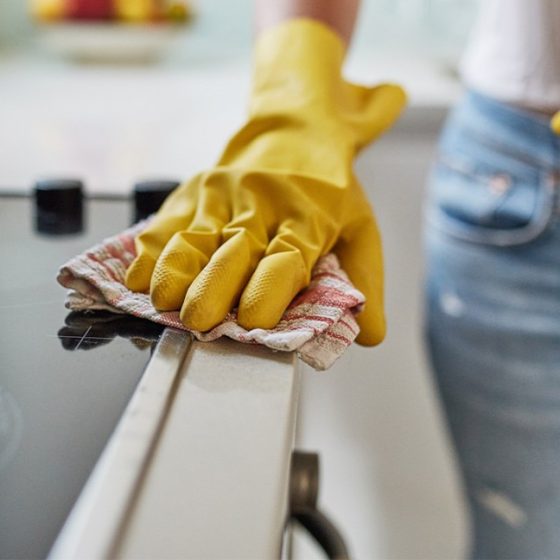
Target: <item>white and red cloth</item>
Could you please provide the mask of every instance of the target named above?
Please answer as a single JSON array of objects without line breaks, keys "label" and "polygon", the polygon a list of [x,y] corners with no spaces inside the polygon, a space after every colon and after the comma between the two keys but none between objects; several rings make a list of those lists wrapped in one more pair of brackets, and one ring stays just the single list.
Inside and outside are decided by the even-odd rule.
[{"label": "white and red cloth", "polygon": [[[237,323],[235,313],[229,314],[223,322],[208,332],[190,331],[198,340],[207,342],[225,336],[243,343],[261,344],[277,351],[296,351],[302,360],[317,370],[324,370],[330,367],[354,340],[360,330],[353,315],[359,311],[365,300],[363,294],[353,287],[346,274],[340,267],[336,256],[330,254],[320,259],[314,268],[310,285],[295,298],[276,327],[270,330],[260,329],[246,330]],[[107,310],[118,313],[125,313],[179,329],[186,330],[180,320],[178,312],[159,312],[152,305],[148,294],[131,292],[124,284],[126,270],[136,256],[134,239],[146,225],[144,221],[104,241],[72,259],[60,268],[57,279],[62,286],[70,289],[65,302],[66,307],[75,310]]]}]

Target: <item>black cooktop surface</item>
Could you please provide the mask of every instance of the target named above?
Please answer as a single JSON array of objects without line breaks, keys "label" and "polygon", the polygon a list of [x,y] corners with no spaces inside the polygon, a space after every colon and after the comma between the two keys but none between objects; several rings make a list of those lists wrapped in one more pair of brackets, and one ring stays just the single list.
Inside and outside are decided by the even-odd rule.
[{"label": "black cooktop surface", "polygon": [[64,235],[40,234],[34,230],[32,198],[0,198],[0,558],[37,558],[46,556],[134,390],[162,328],[146,321],[103,313],[88,315],[68,312],[63,306],[65,291],[55,282],[58,267],[71,257],[130,224],[131,210],[128,201],[85,201],[85,232]]}]

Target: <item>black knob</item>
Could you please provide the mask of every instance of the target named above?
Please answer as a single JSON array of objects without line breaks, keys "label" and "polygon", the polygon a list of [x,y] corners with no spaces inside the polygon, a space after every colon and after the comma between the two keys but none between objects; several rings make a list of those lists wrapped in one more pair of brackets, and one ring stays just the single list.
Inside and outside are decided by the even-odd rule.
[{"label": "black knob", "polygon": [[83,231],[83,181],[72,179],[45,179],[37,182],[34,187],[35,207],[35,222],[36,228],[39,232],[56,235],[63,234],[73,234]]},{"label": "black knob", "polygon": [[166,198],[181,182],[170,180],[147,180],[138,182],[134,186],[134,222],[137,222],[148,217],[159,209]]}]

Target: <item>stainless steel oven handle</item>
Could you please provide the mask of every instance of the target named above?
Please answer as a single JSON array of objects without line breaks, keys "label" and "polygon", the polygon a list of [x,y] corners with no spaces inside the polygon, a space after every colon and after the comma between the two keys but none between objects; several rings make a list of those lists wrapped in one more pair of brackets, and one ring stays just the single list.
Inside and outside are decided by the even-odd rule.
[{"label": "stainless steel oven handle", "polygon": [[343,537],[337,528],[317,507],[319,488],[319,454],[297,451],[293,451],[292,458],[290,480],[290,519],[299,523],[313,537],[323,550],[329,559],[344,560],[349,560],[349,553]]}]

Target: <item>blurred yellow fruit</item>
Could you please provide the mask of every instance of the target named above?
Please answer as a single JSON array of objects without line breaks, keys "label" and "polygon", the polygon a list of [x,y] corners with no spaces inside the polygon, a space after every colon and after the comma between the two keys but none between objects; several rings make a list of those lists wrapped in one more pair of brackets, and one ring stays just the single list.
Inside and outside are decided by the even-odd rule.
[{"label": "blurred yellow fruit", "polygon": [[65,15],[65,10],[66,0],[30,0],[30,10],[33,17],[38,20],[43,21],[53,21],[63,19]]},{"label": "blurred yellow fruit", "polygon": [[115,0],[114,7],[117,18],[127,22],[143,22],[150,21],[158,11],[157,9],[159,2],[152,0]]},{"label": "blurred yellow fruit", "polygon": [[192,10],[190,6],[187,2],[175,1],[169,1],[167,7],[167,18],[174,22],[184,22],[189,21],[192,17]]}]

